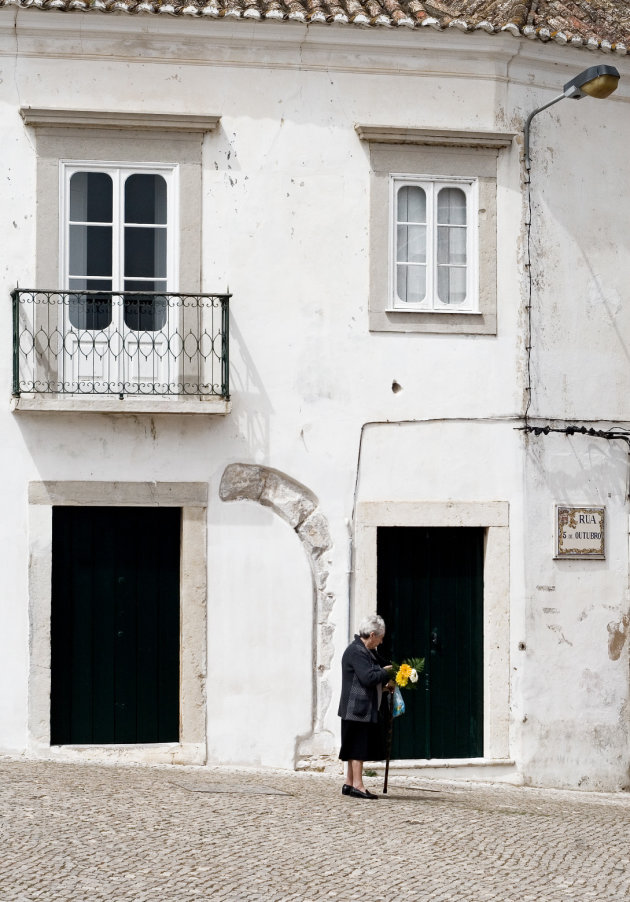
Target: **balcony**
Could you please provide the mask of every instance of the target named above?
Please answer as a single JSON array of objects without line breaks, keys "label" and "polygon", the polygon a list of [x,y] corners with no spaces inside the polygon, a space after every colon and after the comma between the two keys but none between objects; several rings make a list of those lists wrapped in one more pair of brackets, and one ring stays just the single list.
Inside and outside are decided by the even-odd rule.
[{"label": "balcony", "polygon": [[13,411],[87,411],[121,413],[176,413],[225,414],[230,411],[229,374],[229,295],[159,293],[155,292],[61,291],[16,289],[11,293],[13,306]]}]

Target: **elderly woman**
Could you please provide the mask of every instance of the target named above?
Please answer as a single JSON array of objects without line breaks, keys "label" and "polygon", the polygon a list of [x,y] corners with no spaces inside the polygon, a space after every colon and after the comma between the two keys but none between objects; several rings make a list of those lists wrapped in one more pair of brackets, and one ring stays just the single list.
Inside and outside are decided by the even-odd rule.
[{"label": "elderly woman", "polygon": [[383,743],[378,718],[383,689],[390,681],[391,665],[381,666],[376,649],[382,643],[385,632],[385,623],[381,617],[375,614],[364,619],[359,626],[359,632],[344,652],[342,659],[342,688],[338,714],[342,718],[341,731],[342,742],[339,758],[347,763],[347,778],[342,790],[342,794],[365,799],[375,799],[379,797],[368,791],[363,784],[363,764],[365,760],[377,760],[383,758]]}]

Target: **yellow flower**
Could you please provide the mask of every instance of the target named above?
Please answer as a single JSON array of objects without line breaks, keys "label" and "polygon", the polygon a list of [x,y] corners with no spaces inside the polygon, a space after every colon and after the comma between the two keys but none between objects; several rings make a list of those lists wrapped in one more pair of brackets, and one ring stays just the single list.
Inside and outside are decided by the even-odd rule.
[{"label": "yellow flower", "polygon": [[412,668],[406,664],[402,664],[397,672],[395,680],[398,685],[403,688],[406,687],[412,672]]}]

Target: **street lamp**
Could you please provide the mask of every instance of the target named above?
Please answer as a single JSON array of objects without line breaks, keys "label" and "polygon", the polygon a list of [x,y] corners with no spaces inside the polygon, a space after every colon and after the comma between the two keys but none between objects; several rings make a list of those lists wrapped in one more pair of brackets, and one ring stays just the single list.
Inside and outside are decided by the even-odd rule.
[{"label": "street lamp", "polygon": [[531,166],[529,151],[530,122],[537,114],[565,98],[580,99],[587,95],[600,99],[606,98],[615,91],[618,85],[620,75],[616,67],[605,65],[599,65],[587,68],[564,85],[562,93],[547,103],[533,111],[527,118],[524,129],[525,168],[528,173]]}]

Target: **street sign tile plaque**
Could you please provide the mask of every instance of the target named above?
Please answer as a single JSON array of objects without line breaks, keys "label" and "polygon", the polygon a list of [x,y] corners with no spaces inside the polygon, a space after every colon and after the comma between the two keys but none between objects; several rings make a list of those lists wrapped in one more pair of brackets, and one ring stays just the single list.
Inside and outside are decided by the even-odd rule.
[{"label": "street sign tile plaque", "polygon": [[556,534],[555,559],[605,559],[605,508],[587,505],[581,506],[574,506],[556,505]]}]

